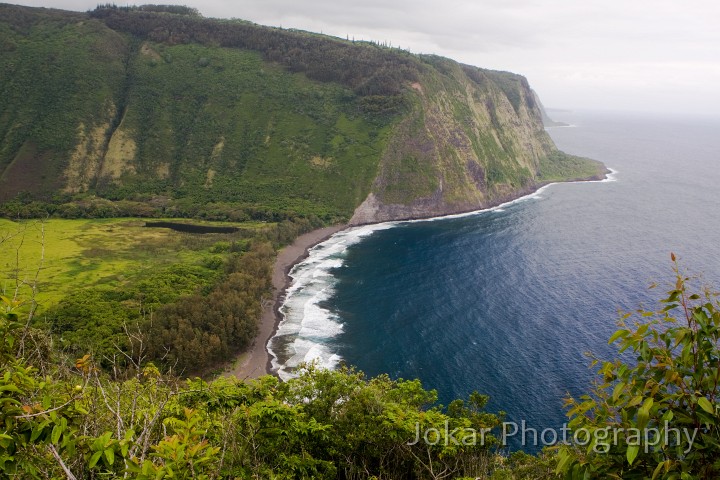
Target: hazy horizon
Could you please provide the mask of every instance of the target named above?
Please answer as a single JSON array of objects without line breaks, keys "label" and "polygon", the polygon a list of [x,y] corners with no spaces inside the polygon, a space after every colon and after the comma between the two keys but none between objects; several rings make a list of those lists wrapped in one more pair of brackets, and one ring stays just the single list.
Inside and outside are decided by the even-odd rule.
[{"label": "hazy horizon", "polygon": [[[197,8],[205,17],[239,18],[260,24],[306,30],[346,38],[384,42],[418,53],[437,54],[484,68],[511,71],[526,76],[547,107],[562,109],[586,109],[649,113],[697,114],[717,116],[720,109],[720,40],[720,5],[706,0],[698,0],[682,5],[667,0],[651,2],[643,0],[630,4],[618,2],[550,0],[541,3],[529,0],[452,0],[441,2],[434,0],[396,1],[391,4],[378,0],[369,0],[360,4],[344,0],[320,0],[302,3],[283,0],[244,1],[220,0],[187,0],[175,3]],[[100,3],[96,0],[26,0],[12,3],[82,11],[93,9]]]}]

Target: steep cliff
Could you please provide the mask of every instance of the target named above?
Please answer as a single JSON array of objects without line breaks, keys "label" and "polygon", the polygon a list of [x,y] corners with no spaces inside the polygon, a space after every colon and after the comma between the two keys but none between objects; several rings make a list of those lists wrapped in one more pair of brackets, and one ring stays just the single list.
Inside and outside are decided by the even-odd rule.
[{"label": "steep cliff", "polygon": [[541,115],[542,120],[545,127],[568,126],[570,125],[566,123],[553,120],[548,114],[537,93],[533,90],[533,94],[535,101],[540,109]]},{"label": "steep cliff", "polygon": [[542,182],[541,161],[558,152],[544,129],[539,108],[525,78],[511,73],[482,70],[437,57],[422,57],[430,66],[418,82],[412,85],[417,94],[411,110],[397,125],[381,158],[379,172],[369,196],[355,212],[350,223],[364,223],[405,218],[417,218],[473,210],[500,203],[535,188]]},{"label": "steep cliff", "polygon": [[0,197],[4,214],[30,215],[50,212],[59,215],[167,215],[241,219],[248,217],[275,219],[298,215],[315,215],[328,221],[349,220],[355,223],[430,216],[480,208],[517,196],[547,181],[600,176],[605,170],[600,164],[568,157],[558,152],[543,127],[540,108],[525,79],[515,74],[483,70],[435,56],[418,55],[366,42],[353,42],[311,33],[264,27],[245,22],[202,19],[194,11],[104,7],[88,14],[0,5],[0,91]]}]

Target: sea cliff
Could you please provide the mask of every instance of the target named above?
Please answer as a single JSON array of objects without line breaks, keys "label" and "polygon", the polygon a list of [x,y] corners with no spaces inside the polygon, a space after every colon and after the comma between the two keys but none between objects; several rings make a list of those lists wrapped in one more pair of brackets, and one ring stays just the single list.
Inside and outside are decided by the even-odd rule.
[{"label": "sea cliff", "polygon": [[601,164],[559,153],[544,129],[540,105],[526,79],[520,75],[477,68],[433,55],[420,55],[370,42],[358,42],[306,32],[261,26],[246,22],[203,18],[195,11],[166,7],[100,7],[87,14],[0,4],[0,62],[5,74],[0,79],[3,101],[0,107],[0,214],[10,217],[55,216],[167,216],[230,220],[260,219],[269,221],[316,216],[326,224],[349,222],[353,224],[441,215],[484,208],[521,195],[549,181],[596,178],[605,172]]}]

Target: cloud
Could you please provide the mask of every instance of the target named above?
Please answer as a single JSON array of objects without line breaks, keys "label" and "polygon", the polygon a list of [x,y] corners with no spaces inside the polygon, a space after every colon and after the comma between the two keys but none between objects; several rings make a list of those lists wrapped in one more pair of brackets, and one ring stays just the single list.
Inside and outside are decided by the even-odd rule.
[{"label": "cloud", "polygon": [[[674,104],[673,109],[692,108],[709,111],[720,111],[720,101],[711,82],[717,82],[720,62],[720,3],[713,0],[638,0],[631,2],[620,0],[451,0],[367,0],[360,2],[353,0],[184,0],[180,2],[197,8],[207,17],[241,18],[263,24],[304,29],[342,37],[389,42],[415,52],[438,54],[483,67],[514,71],[526,75],[549,105],[564,98],[581,106],[596,106],[598,97],[605,97],[604,106],[624,106],[632,96],[645,99],[637,108],[651,109],[660,103]],[[94,9],[98,0],[20,0],[23,4],[80,10]],[[653,99],[651,95],[663,96],[663,102]],[[688,101],[689,90],[697,91]]]}]

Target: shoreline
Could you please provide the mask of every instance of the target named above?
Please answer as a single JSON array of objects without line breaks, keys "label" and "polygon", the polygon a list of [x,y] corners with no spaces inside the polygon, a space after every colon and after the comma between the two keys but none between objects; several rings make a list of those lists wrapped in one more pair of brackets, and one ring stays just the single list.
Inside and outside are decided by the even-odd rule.
[{"label": "shoreline", "polygon": [[509,198],[499,199],[497,204],[482,208],[417,218],[405,218],[369,223],[335,225],[311,231],[296,238],[293,243],[279,251],[272,270],[272,284],[273,292],[271,298],[264,303],[257,336],[250,349],[237,357],[234,364],[223,372],[222,376],[234,376],[240,380],[255,379],[264,375],[273,374],[270,354],[267,348],[267,344],[277,331],[282,318],[280,311],[285,299],[286,292],[292,281],[289,274],[293,267],[308,257],[311,248],[329,238],[334,234],[348,228],[386,223],[424,221],[465,216],[483,212],[504,206],[539,193],[547,187],[557,183],[579,183],[612,181],[614,175],[617,171],[608,167],[605,172],[600,175],[584,179],[574,179],[563,181],[550,181],[537,184],[527,191],[519,191]]},{"label": "shoreline", "polygon": [[555,184],[592,183],[598,183],[614,181],[614,175],[619,172],[607,166],[604,172],[590,177],[569,179],[565,180],[550,180],[534,184],[530,187],[518,190],[511,194],[496,198],[486,206],[478,207],[462,208],[444,213],[433,214],[414,216],[406,216],[385,220],[380,220],[372,222],[365,222],[349,223],[346,228],[401,222],[414,222],[431,221],[472,215],[488,211],[505,206],[522,199],[539,193],[546,188]]},{"label": "shoreline", "polygon": [[237,357],[234,364],[223,372],[222,376],[234,376],[240,380],[253,379],[272,373],[271,357],[267,349],[267,343],[275,334],[281,320],[280,309],[284,301],[285,293],[292,280],[289,274],[292,268],[307,257],[311,248],[327,239],[335,233],[347,228],[346,223],[314,230],[299,236],[292,243],[279,251],[272,269],[272,295],[264,304],[257,335],[250,349]]}]

